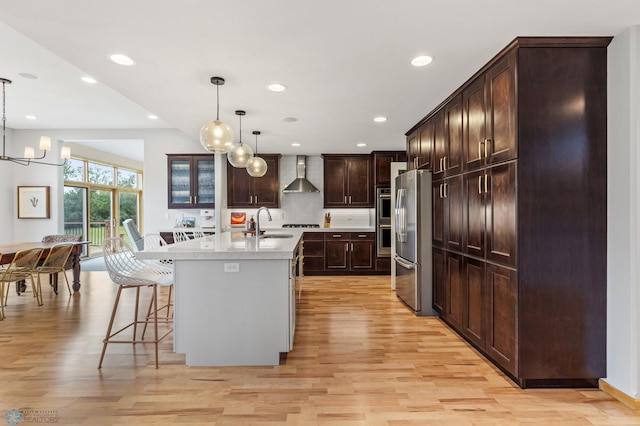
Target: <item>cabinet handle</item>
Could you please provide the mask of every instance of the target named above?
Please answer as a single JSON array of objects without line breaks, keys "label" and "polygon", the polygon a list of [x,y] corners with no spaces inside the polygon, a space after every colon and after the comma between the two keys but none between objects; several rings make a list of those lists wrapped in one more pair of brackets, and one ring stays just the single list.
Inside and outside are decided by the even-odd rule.
[{"label": "cabinet handle", "polygon": [[484,183],[485,193],[488,193],[488,176],[489,175],[485,174]]},{"label": "cabinet handle", "polygon": [[258,204],[258,197],[259,196],[255,195],[255,204]]},{"label": "cabinet handle", "polygon": [[345,194],[344,199],[344,204],[347,204],[347,197]]},{"label": "cabinet handle", "polygon": [[353,197],[349,196],[349,204],[352,204],[352,198]]},{"label": "cabinet handle", "polygon": [[414,157],[413,161],[414,165],[414,168],[419,168],[419,159],[418,157]]},{"label": "cabinet handle", "polygon": [[478,193],[481,194],[482,194],[482,178],[481,174],[478,178]]},{"label": "cabinet handle", "polygon": [[348,253],[349,249],[349,244],[347,243],[345,243],[345,253]]},{"label": "cabinet handle", "polygon": [[448,188],[448,183],[444,183],[444,189],[443,187],[444,191],[443,189],[444,198],[447,198]]},{"label": "cabinet handle", "polygon": [[194,197],[194,204],[197,204],[198,202],[198,197],[196,194]]},{"label": "cabinet handle", "polygon": [[439,186],[439,195],[441,199],[444,198],[443,191],[443,185],[442,182]]},{"label": "cabinet handle", "polygon": [[483,151],[484,141],[479,141],[478,144],[478,158],[481,159],[483,158]]},{"label": "cabinet handle", "polygon": [[359,233],[358,238],[365,238],[368,236],[365,234],[360,234]]},{"label": "cabinet handle", "polygon": [[447,166],[447,158],[446,156],[444,157],[443,158],[442,164],[443,162],[442,169],[443,171],[446,170]]},{"label": "cabinet handle", "polygon": [[332,237],[335,238],[341,238],[342,235],[340,234],[333,234]]},{"label": "cabinet handle", "polygon": [[189,202],[191,204],[193,204],[193,196],[190,195]]},{"label": "cabinet handle", "polygon": [[487,157],[488,157],[488,147],[491,142],[491,139],[485,139],[484,144],[484,156]]},{"label": "cabinet handle", "polygon": [[250,197],[249,203],[252,204],[253,204],[253,197],[251,194]]}]

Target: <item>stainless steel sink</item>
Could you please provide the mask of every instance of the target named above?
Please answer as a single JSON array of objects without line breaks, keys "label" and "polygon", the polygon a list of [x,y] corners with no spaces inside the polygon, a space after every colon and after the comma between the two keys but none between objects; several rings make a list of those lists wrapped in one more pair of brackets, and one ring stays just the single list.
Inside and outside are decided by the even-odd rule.
[{"label": "stainless steel sink", "polygon": [[261,238],[291,238],[294,236],[291,234],[265,234],[260,237]]}]

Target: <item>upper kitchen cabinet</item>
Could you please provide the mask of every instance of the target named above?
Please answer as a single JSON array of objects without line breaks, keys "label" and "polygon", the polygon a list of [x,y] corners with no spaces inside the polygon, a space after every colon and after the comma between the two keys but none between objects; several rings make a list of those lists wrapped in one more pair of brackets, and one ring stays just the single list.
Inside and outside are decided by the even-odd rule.
[{"label": "upper kitchen cabinet", "polygon": [[515,81],[516,53],[512,53],[496,63],[484,74],[471,83],[462,93],[463,116],[465,124],[463,132],[464,158],[465,170],[473,170],[485,165],[517,158],[516,129],[516,104]]},{"label": "upper kitchen cabinet", "polygon": [[211,154],[168,154],[168,209],[187,208],[215,208],[215,187],[214,156]]},{"label": "upper kitchen cabinet", "polygon": [[332,154],[322,154],[324,163],[324,208],[373,208],[374,204],[373,200],[372,167],[371,155],[349,154],[350,155]]},{"label": "upper kitchen cabinet", "polygon": [[262,177],[251,177],[245,168],[237,168],[227,164],[227,201],[228,207],[241,207],[256,208],[264,206],[271,208],[279,208],[280,187],[279,176],[279,162],[280,154],[259,154],[260,157],[264,159],[268,167],[266,174]]},{"label": "upper kitchen cabinet", "polygon": [[431,122],[433,127],[433,150],[434,154],[433,175],[433,179],[437,180],[445,176],[450,176],[462,173],[463,150],[462,141],[462,98],[459,94],[447,102],[442,109],[429,119],[427,123]]},{"label": "upper kitchen cabinet", "polygon": [[415,131],[407,136],[407,165],[409,170],[414,169],[432,169],[432,153],[434,145],[434,135],[433,122],[428,121]]},{"label": "upper kitchen cabinet", "polygon": [[373,151],[374,173],[374,185],[377,187],[391,187],[391,162],[406,162],[406,151]]}]

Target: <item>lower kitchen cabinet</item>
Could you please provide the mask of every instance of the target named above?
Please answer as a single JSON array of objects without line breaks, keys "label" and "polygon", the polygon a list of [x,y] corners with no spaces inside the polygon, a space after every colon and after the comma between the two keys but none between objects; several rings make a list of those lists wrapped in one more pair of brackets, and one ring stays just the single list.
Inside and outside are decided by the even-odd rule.
[{"label": "lower kitchen cabinet", "polygon": [[433,306],[434,310],[444,317],[445,307],[445,258],[446,256],[444,251],[438,248],[434,247],[432,248],[433,266]]},{"label": "lower kitchen cabinet", "polygon": [[342,232],[324,232],[325,256],[325,272],[375,273],[376,269],[375,256],[375,233],[371,232],[356,233]]},{"label": "lower kitchen cabinet", "polygon": [[325,251],[324,238],[324,233],[318,232],[305,232],[303,236],[304,245],[303,256],[304,254],[303,269],[304,274],[313,275],[324,272],[324,255]]},{"label": "lower kitchen cabinet", "polygon": [[[506,268],[491,264],[487,264],[486,280],[487,284],[487,320],[486,352],[491,359],[515,376],[519,375],[517,359],[516,342],[517,338],[516,334],[517,280],[516,272]],[[563,326],[558,323],[558,327]]]},{"label": "lower kitchen cabinet", "polygon": [[463,260],[463,287],[464,309],[462,323],[462,330],[464,335],[473,343],[481,349],[485,349],[486,339],[486,315],[485,262],[480,260],[464,257]]},{"label": "lower kitchen cabinet", "polygon": [[461,330],[464,306],[463,305],[464,300],[463,295],[463,277],[462,256],[454,253],[447,253],[445,264],[446,269],[445,284],[445,310],[444,319],[452,326]]}]

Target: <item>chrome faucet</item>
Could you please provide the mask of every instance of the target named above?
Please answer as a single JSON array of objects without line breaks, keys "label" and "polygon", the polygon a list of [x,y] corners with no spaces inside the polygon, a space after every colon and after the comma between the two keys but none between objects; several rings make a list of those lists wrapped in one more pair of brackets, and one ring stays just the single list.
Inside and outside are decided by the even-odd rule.
[{"label": "chrome faucet", "polygon": [[260,236],[260,212],[264,210],[265,210],[268,216],[268,220],[272,222],[272,217],[270,212],[268,208],[264,206],[258,209],[256,213],[256,228],[255,232],[256,240],[257,242]]}]

